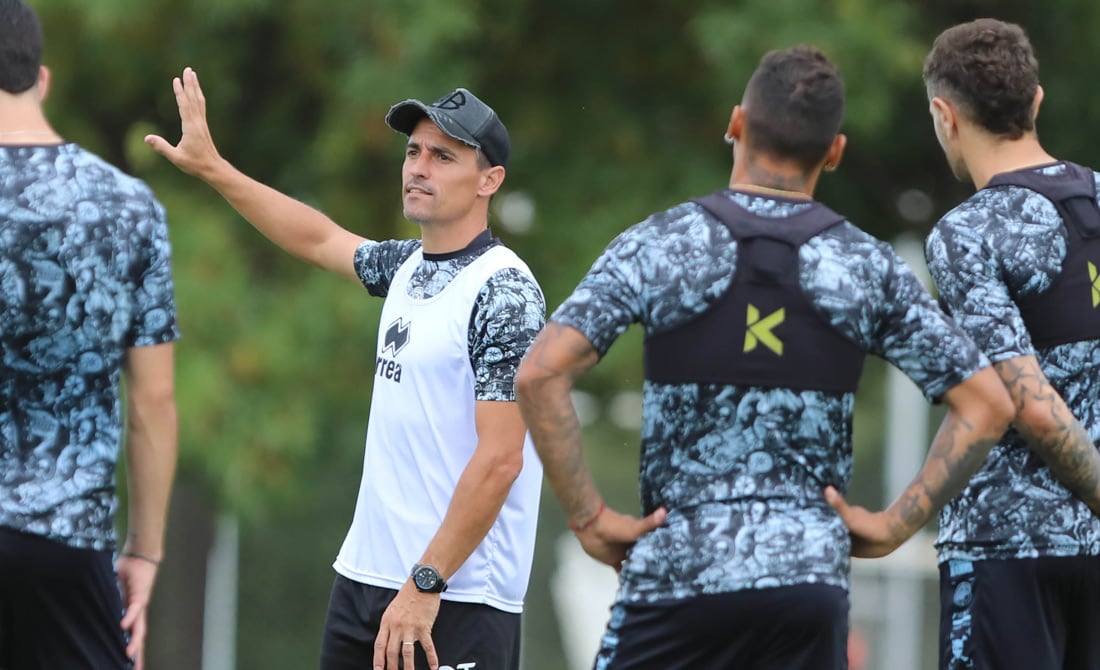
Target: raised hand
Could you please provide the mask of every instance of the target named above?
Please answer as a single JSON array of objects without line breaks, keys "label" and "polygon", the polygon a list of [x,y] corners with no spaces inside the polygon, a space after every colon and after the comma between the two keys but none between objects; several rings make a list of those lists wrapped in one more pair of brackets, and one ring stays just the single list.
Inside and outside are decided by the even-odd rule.
[{"label": "raised hand", "polygon": [[178,144],[174,145],[161,136],[153,134],[147,135],[144,139],[155,151],[166,158],[184,172],[200,178],[214,166],[221,158],[212,139],[206,117],[206,102],[196,73],[192,68],[188,67],[183,70],[182,76],[173,79],[173,87],[181,120],[182,134]]}]

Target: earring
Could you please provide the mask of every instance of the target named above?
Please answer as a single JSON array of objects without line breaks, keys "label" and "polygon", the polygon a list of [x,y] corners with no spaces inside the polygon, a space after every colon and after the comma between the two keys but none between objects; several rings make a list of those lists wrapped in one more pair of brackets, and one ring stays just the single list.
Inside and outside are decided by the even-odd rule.
[{"label": "earring", "polygon": [[834,172],[837,168],[838,167],[834,164],[833,164],[828,163],[824,164],[823,168],[825,172]]},{"label": "earring", "polygon": [[734,145],[735,139],[727,132],[723,137],[724,142],[728,145]]}]

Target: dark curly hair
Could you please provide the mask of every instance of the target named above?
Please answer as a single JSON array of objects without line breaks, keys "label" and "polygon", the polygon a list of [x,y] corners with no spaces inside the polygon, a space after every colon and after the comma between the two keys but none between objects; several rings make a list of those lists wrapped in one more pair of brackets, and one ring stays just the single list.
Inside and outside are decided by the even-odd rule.
[{"label": "dark curly hair", "polygon": [[0,0],[0,90],[15,94],[21,93],[33,87],[37,82],[42,55],[43,43],[42,31],[37,15],[28,5],[18,0]]},{"label": "dark curly hair", "polygon": [[815,48],[803,45],[783,50],[771,51],[764,55],[746,87],[745,96],[746,127],[754,149],[796,162],[808,171],[823,160],[840,129],[844,111],[844,83],[837,69],[822,52]]},{"label": "dark curly hair", "polygon": [[923,77],[930,97],[941,97],[959,106],[965,116],[991,133],[1015,139],[1034,129],[1034,102],[1038,84],[1038,62],[1025,32],[1019,25],[986,18],[955,26],[939,34],[924,63]]}]

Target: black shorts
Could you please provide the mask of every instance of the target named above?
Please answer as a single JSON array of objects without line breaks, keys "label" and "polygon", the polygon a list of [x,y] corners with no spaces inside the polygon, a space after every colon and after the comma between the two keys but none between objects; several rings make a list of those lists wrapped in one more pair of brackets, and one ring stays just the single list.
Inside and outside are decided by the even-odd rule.
[{"label": "black shorts", "polygon": [[847,645],[849,601],[847,592],[838,587],[819,585],[797,585],[786,587],[756,589],[648,604],[616,604],[595,663],[596,670],[648,670],[655,669],[727,670],[733,668],[750,668],[754,670],[845,670],[847,666]]},{"label": "black shorts", "polygon": [[132,667],[125,654],[126,639],[121,628],[122,604],[111,552],[74,548],[37,536],[0,527],[0,668],[7,670],[56,670],[60,668],[90,668],[112,670]]},{"label": "black shorts", "polygon": [[[486,605],[455,602],[443,600],[432,631],[432,639],[438,655],[441,670],[518,670],[520,653],[521,615],[508,613]],[[323,634],[320,670],[362,670],[372,667],[375,640],[382,616],[397,592],[393,590],[366,585],[337,575],[332,590]],[[415,653],[415,669],[428,669],[426,656],[418,643]]]},{"label": "black shorts", "polygon": [[979,561],[948,561],[940,565],[940,669],[946,670],[1100,670],[1100,557],[1045,557],[1047,558]]}]

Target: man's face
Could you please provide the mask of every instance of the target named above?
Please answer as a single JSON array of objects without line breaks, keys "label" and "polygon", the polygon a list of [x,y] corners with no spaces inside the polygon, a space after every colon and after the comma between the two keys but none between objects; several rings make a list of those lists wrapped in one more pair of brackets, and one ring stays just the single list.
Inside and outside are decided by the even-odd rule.
[{"label": "man's face", "polygon": [[421,224],[436,224],[459,220],[468,214],[476,201],[482,180],[482,171],[478,165],[478,154],[475,149],[447,135],[426,117],[418,123],[409,137],[402,172],[404,216],[411,221]]}]

